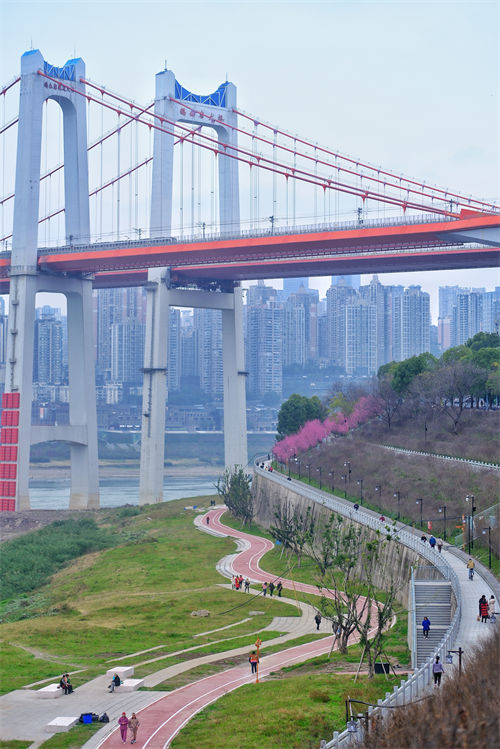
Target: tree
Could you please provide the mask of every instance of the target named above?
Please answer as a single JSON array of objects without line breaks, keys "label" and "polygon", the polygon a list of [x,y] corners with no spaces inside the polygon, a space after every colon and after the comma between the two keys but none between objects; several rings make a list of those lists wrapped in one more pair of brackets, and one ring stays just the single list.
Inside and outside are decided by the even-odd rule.
[{"label": "tree", "polygon": [[362,586],[354,574],[358,561],[363,530],[361,526],[346,522],[343,516],[332,513],[324,527],[318,543],[314,545],[311,551],[318,567],[318,577],[317,584],[321,597],[319,607],[323,616],[333,622],[335,632],[340,623],[341,629],[339,640],[339,652],[347,653],[348,641],[355,628],[358,607],[364,607]]},{"label": "tree", "polygon": [[435,368],[437,361],[433,355],[429,353],[423,353],[419,355],[411,357],[397,364],[393,370],[392,385],[395,391],[401,394],[406,393],[413,379],[418,375],[425,371]]},{"label": "tree", "polygon": [[[384,535],[377,530],[377,538],[365,541],[361,555],[361,577],[364,583],[365,603],[364,609],[357,609],[355,613],[355,627],[360,636],[360,644],[364,650],[368,665],[368,677],[373,679],[375,663],[383,652],[384,646],[384,633],[393,618],[398,595],[402,586],[393,559],[383,553],[388,544],[394,543],[394,527],[386,526]],[[375,581],[383,579],[383,590],[377,588]],[[400,548],[398,544],[396,548],[399,554]]]},{"label": "tree", "polygon": [[471,403],[473,394],[480,383],[484,379],[484,370],[467,361],[457,360],[446,366],[442,366],[434,373],[433,404],[435,408],[452,420],[454,434],[458,434],[458,425],[464,410]]},{"label": "tree", "polygon": [[231,468],[227,468],[224,472],[218,479],[216,485],[217,493],[222,496],[226,505],[235,517],[241,519],[244,525],[251,522],[254,514],[253,501],[250,484],[251,484],[251,477],[246,474],[242,466],[237,465]]},{"label": "tree", "polygon": [[386,423],[389,430],[396,415],[400,409],[403,401],[402,395],[393,388],[391,379],[388,375],[384,375],[377,383],[377,401],[380,407],[380,418]]},{"label": "tree", "polygon": [[[323,593],[320,605],[323,614],[336,623],[341,623],[342,629],[339,644],[339,652],[346,652],[348,639],[354,630],[358,631],[368,664],[368,674],[371,679],[374,675],[374,664],[383,651],[384,632],[392,619],[397,598],[401,585],[392,559],[384,553],[388,544],[393,543],[394,527],[388,525],[383,533],[377,531],[375,535],[366,528],[352,523],[346,523],[344,518],[337,516],[325,525],[322,544],[331,549],[332,565],[320,575],[318,586]],[[382,579],[383,591],[375,584]]]},{"label": "tree", "polygon": [[306,422],[317,419],[321,420],[325,418],[326,414],[326,410],[317,396],[310,398],[294,393],[283,403],[278,414],[278,421],[277,425],[278,433],[278,439],[282,439],[288,435],[297,433]]},{"label": "tree", "polygon": [[475,351],[477,351],[483,348],[500,348],[500,335],[496,333],[479,332],[471,338],[467,340],[465,346]]},{"label": "tree", "polygon": [[281,557],[284,551],[291,552],[293,545],[293,522],[292,524],[293,511],[289,503],[281,500],[274,514],[275,524],[270,526],[270,532],[274,539],[282,545]]}]

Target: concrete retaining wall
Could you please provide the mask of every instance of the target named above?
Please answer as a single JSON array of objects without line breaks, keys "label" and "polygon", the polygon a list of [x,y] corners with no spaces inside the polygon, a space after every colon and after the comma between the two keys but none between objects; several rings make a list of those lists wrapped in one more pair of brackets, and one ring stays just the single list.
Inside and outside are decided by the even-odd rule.
[{"label": "concrete retaining wall", "polygon": [[[264,527],[268,528],[275,523],[275,511],[286,503],[304,514],[308,507],[312,508],[317,529],[316,539],[320,536],[322,527],[327,521],[332,511],[317,502],[303,496],[294,489],[294,484],[278,484],[265,474],[255,471],[253,481],[253,490],[255,517],[256,521]],[[380,589],[384,589],[386,581],[386,570],[389,569],[395,573],[398,590],[398,602],[406,608],[410,609],[409,600],[411,569],[412,565],[421,567],[427,563],[414,551],[396,542],[386,544],[381,553],[380,576],[375,575],[374,582]],[[367,538],[378,538],[376,532],[362,525]],[[344,517],[344,523],[352,523],[359,529],[359,524]],[[362,577],[362,569],[356,570]]]}]

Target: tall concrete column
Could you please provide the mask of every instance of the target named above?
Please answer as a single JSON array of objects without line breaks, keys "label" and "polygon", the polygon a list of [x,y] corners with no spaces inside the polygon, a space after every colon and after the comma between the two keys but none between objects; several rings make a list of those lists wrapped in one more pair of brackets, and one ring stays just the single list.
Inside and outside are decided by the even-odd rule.
[{"label": "tall concrete column", "polygon": [[228,146],[237,146],[237,116],[234,111],[237,105],[236,96],[236,87],[231,83],[226,83],[226,108],[225,117],[228,127],[217,127],[219,146],[218,166],[219,172],[219,209],[220,231],[230,233],[239,232],[240,226],[239,187],[238,173],[239,161],[230,157],[235,155],[236,151]]},{"label": "tall concrete column", "polygon": [[71,443],[71,476],[70,509],[98,508],[99,504],[99,496],[96,401],[92,304],[92,280],[81,280],[76,282],[80,287],[80,293],[66,293],[67,303],[69,388],[70,399],[69,404],[70,425],[87,426],[86,444]]},{"label": "tall concrete column", "polygon": [[169,295],[164,268],[149,269],[146,287],[147,295],[147,312],[143,388],[143,411],[142,418],[139,501],[141,505],[163,501],[164,442],[165,438],[165,409],[167,390],[167,358]]},{"label": "tall concrete column", "polygon": [[[171,232],[172,212],[174,139],[172,134],[155,129],[154,134],[151,202],[150,233],[151,237],[162,237],[169,236]],[[155,113],[159,118],[164,117],[170,120],[174,119],[173,105],[170,99],[175,93],[175,74],[171,71],[165,70],[155,76]],[[164,129],[173,132],[173,125],[165,122]],[[156,119],[156,124],[160,124],[160,120]]]},{"label": "tall concrete column", "polygon": [[[30,507],[28,482],[30,445],[36,441],[64,439],[72,444],[72,507],[98,506],[96,412],[94,374],[94,352],[92,342],[92,313],[91,282],[82,282],[74,298],[68,296],[68,314],[70,357],[71,418],[79,422],[75,428],[46,427],[42,430],[31,425],[31,414],[35,305],[37,291],[47,290],[47,276],[38,272],[37,263],[38,226],[43,102],[49,99],[56,101],[63,110],[66,237],[72,241],[87,241],[89,236],[88,176],[86,118],[86,100],[70,88],[85,90],[79,79],[86,77],[83,59],[70,60],[61,68],[48,64],[37,49],[22,55],[11,269],[6,378],[3,405],[12,428],[2,429],[0,443],[0,474],[3,479],[0,503],[2,509],[26,509]],[[65,293],[72,280],[51,276],[49,282],[55,292]]]},{"label": "tall concrete column", "polygon": [[234,304],[232,310],[222,309],[223,353],[224,405],[224,440],[225,462],[226,467],[231,467],[237,465],[246,466],[248,461],[246,418],[246,400],[245,385],[246,377],[244,357],[242,306],[242,289],[238,285],[234,290]]}]

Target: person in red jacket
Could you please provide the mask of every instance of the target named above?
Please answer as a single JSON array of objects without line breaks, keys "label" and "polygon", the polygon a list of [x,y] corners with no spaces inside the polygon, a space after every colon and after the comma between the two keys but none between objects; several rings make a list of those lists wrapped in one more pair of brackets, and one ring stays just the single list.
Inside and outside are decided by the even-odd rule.
[{"label": "person in red jacket", "polygon": [[483,595],[479,602],[479,611],[481,618],[481,622],[488,622],[489,614],[488,602],[485,595]]}]

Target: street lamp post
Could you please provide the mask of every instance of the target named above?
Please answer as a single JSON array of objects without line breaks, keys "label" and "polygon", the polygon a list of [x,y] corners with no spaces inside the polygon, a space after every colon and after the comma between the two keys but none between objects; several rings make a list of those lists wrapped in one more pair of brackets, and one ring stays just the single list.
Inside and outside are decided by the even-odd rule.
[{"label": "street lamp post", "polygon": [[416,504],[420,504],[420,524],[422,527],[423,523],[423,498],[419,498],[416,500]]},{"label": "street lamp post", "polygon": [[330,473],[328,474],[331,478],[331,485],[332,495],[334,492],[334,476],[335,472],[333,470],[328,472]]},{"label": "street lamp post", "polygon": [[351,464],[349,460],[348,460],[344,462],[344,467],[347,467],[348,469],[348,480],[350,484],[351,478]]},{"label": "street lamp post", "polygon": [[490,570],[492,565],[491,562],[491,526],[488,526],[488,528],[482,530],[482,534],[485,535],[487,531],[488,533],[488,564]]},{"label": "street lamp post", "polygon": [[344,474],[342,474],[341,477],[344,483],[344,496],[346,499],[346,484],[347,476]]},{"label": "street lamp post", "polygon": [[308,477],[309,485],[311,482],[311,464],[306,464],[306,469],[308,469]]},{"label": "street lamp post", "polygon": [[447,540],[447,522],[446,518],[447,518],[446,514],[447,510],[447,506],[445,505],[443,506],[438,508],[439,513],[443,512],[444,520],[444,529],[443,536],[444,540]]},{"label": "street lamp post", "polygon": [[301,460],[297,458],[295,460],[298,466],[298,478],[300,481],[301,477]]},{"label": "street lamp post", "polygon": [[467,503],[471,502],[471,513],[468,517],[468,552],[470,555],[470,550],[474,548],[474,513],[476,510],[474,503],[475,499],[474,495],[467,495],[465,499]]},{"label": "street lamp post", "polygon": [[357,483],[360,487],[360,502],[362,505],[363,501],[363,480],[362,478],[357,480]]},{"label": "street lamp post", "polygon": [[396,497],[397,497],[398,511],[397,519],[400,520],[400,492],[399,490],[395,492],[394,492],[393,496]]},{"label": "street lamp post", "polygon": [[322,487],[322,466],[320,466],[316,468],[316,471],[319,472],[319,488],[321,491]]}]

